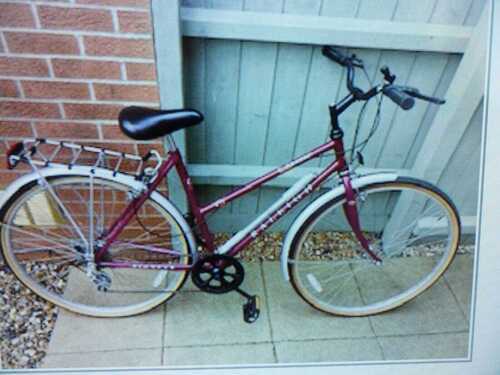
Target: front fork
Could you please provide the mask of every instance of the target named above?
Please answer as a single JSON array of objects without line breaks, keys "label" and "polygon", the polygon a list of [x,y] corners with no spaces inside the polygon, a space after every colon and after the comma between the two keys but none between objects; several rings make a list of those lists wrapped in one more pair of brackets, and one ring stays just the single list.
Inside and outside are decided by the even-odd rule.
[{"label": "front fork", "polygon": [[343,185],[345,190],[346,201],[343,205],[344,213],[349,224],[352,230],[360,244],[367,254],[377,263],[382,262],[382,261],[373,251],[368,240],[366,238],[362,232],[360,223],[359,216],[356,199],[357,195],[352,186],[351,182],[351,178],[348,172],[341,176]]}]

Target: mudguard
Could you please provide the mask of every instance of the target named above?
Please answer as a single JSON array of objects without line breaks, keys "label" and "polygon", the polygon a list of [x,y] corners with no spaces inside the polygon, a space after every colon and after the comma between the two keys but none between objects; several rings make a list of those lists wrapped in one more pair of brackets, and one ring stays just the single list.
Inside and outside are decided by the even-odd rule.
[{"label": "mudguard", "polygon": [[[299,230],[306,220],[320,207],[327,202],[337,198],[344,194],[345,190],[343,185],[338,185],[322,195],[315,200],[302,211],[292,223],[284,239],[280,258],[282,275],[283,273],[284,280],[289,281],[290,278],[287,265],[292,243]],[[351,183],[353,188],[357,189],[370,184],[395,181],[400,176],[396,173],[376,173],[362,176],[352,179]]]},{"label": "mudguard", "polygon": [[[115,182],[118,182],[131,187],[131,188],[140,190],[145,185],[140,181],[136,180],[133,176],[121,173],[114,174],[112,170],[75,165],[70,169],[65,166],[50,166],[38,169],[37,171],[22,176],[11,183],[3,192],[0,198],[0,208],[21,188],[25,185],[44,177],[59,176],[88,176],[92,174],[97,177]],[[197,246],[192,232],[190,227],[178,209],[164,196],[157,192],[153,192],[150,197],[168,212],[169,212],[179,225],[185,234],[193,257],[194,262],[197,258]]]}]

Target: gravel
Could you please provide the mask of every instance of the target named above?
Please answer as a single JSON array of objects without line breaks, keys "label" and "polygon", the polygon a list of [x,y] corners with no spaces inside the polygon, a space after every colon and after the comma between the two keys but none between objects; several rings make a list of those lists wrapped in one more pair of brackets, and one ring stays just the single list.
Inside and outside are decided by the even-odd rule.
[{"label": "gravel", "polygon": [[38,297],[17,280],[10,271],[0,262],[0,335],[2,339],[0,343],[0,355],[3,368],[35,368],[44,357],[49,344],[50,336],[56,321],[58,308]]},{"label": "gravel", "polygon": [[[51,334],[57,318],[58,308],[40,298],[24,287],[4,265],[0,257],[0,335],[1,339],[0,346],[0,357],[3,368],[36,368],[41,362],[46,354]],[[271,233],[263,235],[259,240],[254,242],[237,256],[246,261],[277,261],[279,257],[283,235],[278,233]],[[458,254],[472,254],[474,250],[474,244],[459,247]],[[216,243],[222,243],[229,238],[229,234],[216,234]],[[343,240],[345,245],[345,238],[330,238],[333,243]]]}]

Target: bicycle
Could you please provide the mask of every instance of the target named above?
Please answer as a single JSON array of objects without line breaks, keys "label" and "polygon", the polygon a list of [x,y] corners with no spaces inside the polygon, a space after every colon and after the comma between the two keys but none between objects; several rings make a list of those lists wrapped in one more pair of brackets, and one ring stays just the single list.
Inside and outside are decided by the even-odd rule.
[{"label": "bicycle", "polygon": [[[199,111],[187,109],[165,111],[132,106],[124,108],[118,117],[124,133],[135,140],[146,140],[166,136],[168,151],[166,159],[153,150],[142,157],[99,148],[43,139],[34,139],[15,144],[7,153],[8,168],[14,168],[21,162],[31,166],[32,172],[21,177],[8,186],[2,198],[0,214],[2,252],[6,262],[18,279],[39,296],[59,306],[80,314],[104,317],[128,316],[145,312],[168,300],[182,287],[189,273],[194,284],[202,291],[215,294],[236,291],[246,298],[243,313],[245,322],[254,322],[259,316],[259,298],[240,289],[244,276],[244,267],[235,255],[306,198],[337,176],[335,184],[306,206],[293,222],[284,239],[280,258],[282,273],[303,300],[315,308],[329,314],[347,316],[366,316],[394,309],[411,300],[433,285],[445,271],[454,257],[460,240],[460,219],[456,208],[450,198],[437,187],[425,181],[388,172],[358,176],[350,167],[356,154],[362,164],[360,151],[375,132],[383,96],[387,96],[404,110],[412,109],[416,98],[437,104],[444,104],[444,100],[421,94],[417,89],[393,84],[396,78],[387,67],[382,67],[383,81],[365,91],[354,85],[356,68],[364,70],[363,62],[354,55],[348,56],[329,46],[322,49],[325,56],[347,69],[347,96],[329,106],[331,132],[327,142],[204,206],[199,204],[181,155],[170,133],[199,123],[204,119]],[[217,248],[206,220],[208,214],[296,167],[329,152],[336,156],[322,171],[302,177],[273,204],[252,222]],[[345,150],[339,116],[356,101],[366,102],[376,97],[378,101],[377,113],[369,134],[363,142],[357,143],[358,123],[352,149]],[[177,172],[187,197],[189,212],[183,215],[157,188],[173,168]],[[90,164],[84,156],[90,154],[95,157]],[[209,254],[200,256],[198,249],[203,249]],[[64,153],[66,162],[57,161]]]}]

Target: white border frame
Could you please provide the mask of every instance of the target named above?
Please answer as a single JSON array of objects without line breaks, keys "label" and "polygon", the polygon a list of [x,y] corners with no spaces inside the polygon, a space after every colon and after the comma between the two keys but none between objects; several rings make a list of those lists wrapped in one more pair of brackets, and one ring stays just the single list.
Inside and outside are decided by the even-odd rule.
[{"label": "white border frame", "polygon": [[500,232],[498,228],[500,212],[500,174],[497,169],[500,164],[500,149],[498,145],[500,138],[500,126],[496,126],[496,120],[500,120],[500,0],[491,0],[491,8],[488,47],[488,62],[486,72],[486,81],[483,122],[479,205],[478,220],[477,253],[474,272],[474,293],[469,358],[462,360],[387,361],[326,364],[269,365],[257,366],[179,367],[175,368],[123,368],[114,371],[109,369],[39,370],[1,370],[11,373],[74,373],[101,374],[105,373],[178,374],[230,375],[239,374],[302,374],[306,373],[325,374],[340,374],[365,375],[368,371],[371,375],[410,374],[420,375],[430,370],[439,375],[457,374],[461,375],[465,374],[498,375],[500,371],[500,354],[498,347],[500,340],[500,295],[498,291],[500,283],[500,259],[499,254]]}]

